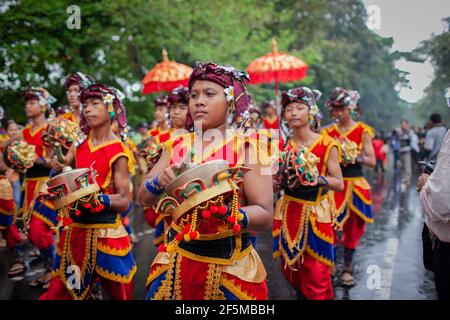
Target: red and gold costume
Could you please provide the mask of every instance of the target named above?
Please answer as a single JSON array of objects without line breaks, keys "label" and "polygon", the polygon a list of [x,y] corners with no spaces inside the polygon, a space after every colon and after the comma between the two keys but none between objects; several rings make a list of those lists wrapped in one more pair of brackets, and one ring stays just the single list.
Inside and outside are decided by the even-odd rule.
[{"label": "red and gold costume", "polygon": [[263,122],[264,124],[264,128],[269,129],[279,129],[280,127],[280,120],[278,116],[273,119],[270,119],[266,117],[265,116]]},{"label": "red and gold costume", "polygon": [[[132,299],[132,281],[136,270],[136,266],[131,250],[130,238],[122,223],[121,213],[105,210],[95,217],[91,214],[88,218],[78,219],[73,217],[74,222],[64,229],[58,244],[54,275],[48,292],[41,297],[41,299],[85,299],[89,293],[92,285],[97,278],[111,299]],[[76,168],[92,168],[97,171],[97,182],[101,189],[100,193],[109,194],[115,194],[116,190],[112,179],[113,173],[113,165],[117,159],[122,157],[129,158],[129,152],[126,145],[119,140],[112,141],[94,147],[90,137],[76,149]],[[72,264],[79,267],[82,275],[80,289],[69,288],[67,284],[73,272],[69,268]]]},{"label": "red and gold costume", "polygon": [[[54,252],[54,234],[56,231],[56,212],[51,202],[47,201],[41,203],[40,201],[34,201],[38,194],[46,191],[46,182],[48,181],[50,169],[35,164],[32,168],[28,169],[25,176],[23,187],[21,215],[25,217],[30,214],[28,239],[41,251],[48,261],[47,268],[50,269],[53,260]],[[27,126],[22,132],[24,140],[28,143],[35,146],[35,150],[37,157],[46,157],[46,150],[43,138],[43,134],[45,127],[40,128],[35,132],[33,132],[31,126]]]},{"label": "red and gold costume", "polygon": [[168,129],[164,131],[159,128],[155,128],[150,130],[149,131],[149,135],[154,139],[156,143],[163,143],[169,140],[171,136],[171,131],[172,130]]},{"label": "red and gold costume", "polygon": [[[350,249],[356,249],[361,238],[365,231],[365,223],[373,223],[372,212],[371,186],[363,176],[361,164],[341,163],[341,167],[344,179],[344,190],[341,192],[334,192],[334,197],[337,213],[336,225],[343,230],[342,242],[345,248]],[[351,141],[355,143],[357,147],[358,155],[363,150],[364,136],[366,134],[373,138],[373,129],[362,122],[358,122],[346,133],[341,132],[336,124],[323,129],[323,133],[339,141]]]},{"label": "red and gold costume", "polygon": [[[13,228],[11,231],[11,226],[14,224],[16,211],[16,206],[14,201],[13,192],[13,188],[10,182],[5,175],[4,172],[0,172],[0,231],[6,230],[6,235],[7,247],[14,247],[21,239],[17,232],[17,228]],[[3,154],[4,147],[6,142],[9,138],[6,134],[0,131],[0,154]]]},{"label": "red and gold costume", "polygon": [[[159,252],[153,262],[147,282],[148,294],[146,299],[191,299],[195,300],[210,299],[267,299],[266,273],[263,265],[250,240],[251,235],[244,230],[235,235],[231,230],[222,231],[218,230],[219,223],[217,219],[209,219],[200,221],[198,229],[200,236],[199,240],[188,242],[180,242],[173,253]],[[195,154],[193,161],[199,163],[220,159],[229,161],[230,168],[242,164],[245,145],[257,145],[247,139],[239,138],[235,133],[229,133],[223,144],[210,150],[204,150],[203,155]],[[179,163],[193,149],[195,137],[191,134],[178,137],[168,144],[167,149],[170,156],[170,164]],[[172,239],[177,231],[176,225],[172,223],[171,228],[165,239],[166,243]]]},{"label": "red and gold costume", "polygon": [[[335,214],[331,192],[327,192],[323,187],[313,186],[302,186],[295,191],[285,187],[285,195],[277,202],[273,226],[274,248],[274,257],[281,256],[281,265],[285,277],[294,288],[298,288],[307,299],[330,299],[334,297],[329,268],[334,266],[334,237],[333,222]],[[328,156],[331,150],[338,147],[335,141],[329,137],[321,135],[309,149],[319,160],[317,168],[320,175],[326,176]],[[291,139],[284,151],[288,152],[292,149],[299,149]]]},{"label": "red and gold costume", "polygon": [[73,112],[69,111],[70,112],[67,112],[61,115],[60,118],[66,119],[78,124],[79,123],[79,119],[77,119],[77,118]]},{"label": "red and gold costume", "polygon": [[[35,198],[42,186],[49,179],[49,175],[50,169],[46,168],[36,165],[35,164],[32,168],[28,169],[25,178],[23,186],[23,197],[22,204],[21,213],[25,215],[29,213],[31,201]],[[35,150],[37,157],[45,157],[46,153],[43,139],[42,138],[42,134],[46,126],[44,126],[33,132],[30,124],[23,129],[22,134],[24,139],[27,143],[35,146]]]}]

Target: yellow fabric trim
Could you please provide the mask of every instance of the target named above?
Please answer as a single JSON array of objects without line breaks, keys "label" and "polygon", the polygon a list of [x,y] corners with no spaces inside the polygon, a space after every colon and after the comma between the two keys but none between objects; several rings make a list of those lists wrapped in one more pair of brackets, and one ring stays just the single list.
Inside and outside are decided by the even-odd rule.
[{"label": "yellow fabric trim", "polygon": [[164,265],[157,265],[154,271],[150,273],[147,279],[146,283],[146,287],[148,287],[153,280],[154,280],[169,269],[170,265],[166,264]]},{"label": "yellow fabric trim", "polygon": [[365,123],[364,122],[360,122],[362,126],[365,130],[364,132],[367,132],[372,139],[374,139],[375,135],[375,132],[373,128]]},{"label": "yellow fabric trim", "polygon": [[[283,216],[282,224],[282,228],[284,231],[284,239],[288,243],[289,249],[296,248],[300,249],[298,247],[303,236],[303,235],[307,235],[308,230],[309,216],[311,212],[311,206],[303,204],[300,210],[301,210],[299,222],[298,220],[294,223],[299,226],[294,237],[291,237],[288,226],[286,210]],[[281,244],[280,247],[281,249]]]},{"label": "yellow fabric trim", "polygon": [[312,227],[313,232],[317,237],[326,242],[332,244],[334,244],[334,238],[323,233],[319,230],[315,224],[316,220],[316,216],[313,214],[311,214],[310,217],[310,223]]},{"label": "yellow fabric trim", "polygon": [[131,246],[128,246],[128,248],[122,248],[120,249],[108,247],[108,246],[101,244],[101,242],[98,242],[97,245],[97,249],[103,253],[115,256],[124,256],[128,254],[131,250]]},{"label": "yellow fabric trim", "polygon": [[334,262],[318,254],[314,251],[307,245],[306,248],[306,252],[310,255],[315,259],[323,263],[329,267],[333,267],[334,266]]},{"label": "yellow fabric trim", "polygon": [[[324,135],[320,135],[319,133],[319,137],[314,141],[312,145],[307,147],[307,149],[312,150],[321,142],[323,141],[324,137]],[[296,149],[300,149],[293,139],[291,139],[293,138],[289,139],[289,142],[292,147]]]},{"label": "yellow fabric trim", "polygon": [[77,223],[73,223],[69,226],[74,227],[88,229],[115,229],[121,226],[122,224],[121,217],[120,219],[120,214],[117,214],[116,217],[116,221],[112,224],[87,224]]},{"label": "yellow fabric trim", "polygon": [[338,160],[340,164],[341,158],[341,150],[339,146],[334,140],[327,136],[330,140],[327,146],[326,152],[324,158],[324,163],[322,169],[321,175],[325,176],[328,170],[328,166],[327,166],[329,155],[331,152],[332,148],[336,147],[338,154]]},{"label": "yellow fabric trim", "polygon": [[127,158],[128,162],[127,165],[129,168],[130,161],[129,156],[126,151],[117,154],[112,158],[110,159],[109,163],[109,167],[110,169],[108,175],[105,180],[105,181],[102,186],[103,189],[107,188],[109,186],[112,176],[112,171],[113,173],[112,166],[117,159],[121,157],[123,157]]},{"label": "yellow fabric trim", "polygon": [[353,189],[353,192],[357,194],[360,199],[367,205],[372,205],[372,200],[366,199],[363,194],[361,194],[359,190],[355,189]]},{"label": "yellow fabric trim", "polygon": [[281,256],[280,250],[278,250],[272,253],[272,258],[275,259]]},{"label": "yellow fabric trim", "polygon": [[[38,212],[34,210],[30,214],[43,222],[48,226],[51,228],[55,228],[53,227],[57,226],[48,219],[46,217],[42,215]],[[56,230],[53,230],[54,233],[56,233]]]},{"label": "yellow fabric trim", "polygon": [[323,188],[320,188],[319,191],[318,195],[316,200],[314,201],[305,200],[290,196],[291,195],[284,195],[284,197],[283,197],[285,201],[289,201],[296,202],[302,204],[311,206],[312,205],[316,205],[326,198],[326,194],[324,195],[322,194],[323,190]]},{"label": "yellow fabric trim", "polygon": [[156,246],[164,242],[165,236],[166,235],[165,232],[164,233],[157,237],[153,239],[153,244]]},{"label": "yellow fabric trim", "polygon": [[46,127],[47,124],[44,125],[39,127],[33,134],[32,127],[32,125],[30,124],[28,125],[24,128],[22,132],[28,129],[29,129],[29,133],[31,137],[34,137],[35,136]]},{"label": "yellow fabric trim", "polygon": [[278,199],[275,205],[274,216],[274,220],[282,220],[284,212],[285,212],[288,202],[284,200],[284,196],[283,196],[279,199]]},{"label": "yellow fabric trim", "polygon": [[250,295],[249,295],[244,291],[242,289],[239,285],[234,284],[234,282],[223,277],[221,279],[221,285],[223,286],[237,297],[238,299],[243,300],[256,300],[256,298]]},{"label": "yellow fabric trim", "polygon": [[0,213],[5,215],[7,216],[14,215],[16,209],[14,204],[13,211],[9,212],[6,212],[8,211],[2,209],[1,207],[0,209]]},{"label": "yellow fabric trim", "polygon": [[341,131],[337,125],[335,123],[334,126],[335,130],[338,131],[339,134],[346,137],[353,131],[362,123],[360,122],[356,122],[349,130],[345,132],[345,133]]},{"label": "yellow fabric trim", "polygon": [[236,246],[232,255],[229,259],[224,258],[206,257],[194,254],[178,247],[177,246],[176,252],[181,255],[190,259],[201,262],[213,263],[223,265],[232,265],[236,261],[240,259],[250,253],[253,248],[252,244],[247,248],[241,252],[242,242],[241,238],[239,236],[236,240]]},{"label": "yellow fabric trim", "polygon": [[[226,230],[224,231],[219,233],[209,234],[200,234],[200,238],[196,240],[199,241],[208,241],[221,239],[226,238],[233,236],[234,236],[234,234],[233,230]],[[178,233],[182,232],[181,231],[181,228],[177,226],[174,222],[172,222],[171,227]]]},{"label": "yellow fabric trim", "polygon": [[41,181],[45,181],[45,182],[49,180],[49,177],[45,176],[46,177],[37,177],[29,178],[25,178],[24,182],[29,181],[35,181],[39,182]]},{"label": "yellow fabric trim", "polygon": [[95,270],[99,275],[107,279],[121,283],[125,284],[129,284],[132,280],[137,270],[137,268],[135,264],[127,276],[122,276],[109,271],[103,269],[97,265],[96,264]]},{"label": "yellow fabric trim", "polygon": [[364,215],[358,208],[351,203],[349,206],[352,211],[356,214],[363,220],[367,223],[373,223],[374,221],[374,219],[373,218],[369,218]]},{"label": "yellow fabric trim", "polygon": [[90,134],[87,140],[88,140],[88,146],[91,152],[95,152],[104,147],[107,146],[120,142],[122,144],[123,144],[121,140],[117,139],[108,141],[100,144],[96,146],[93,145],[92,142]]},{"label": "yellow fabric trim", "polygon": [[278,228],[272,231],[272,237],[276,237],[280,235],[281,233],[281,227]]}]

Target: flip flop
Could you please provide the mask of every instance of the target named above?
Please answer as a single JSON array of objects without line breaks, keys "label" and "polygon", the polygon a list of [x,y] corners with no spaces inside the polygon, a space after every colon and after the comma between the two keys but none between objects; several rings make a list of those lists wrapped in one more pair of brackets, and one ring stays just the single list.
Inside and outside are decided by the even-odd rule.
[{"label": "flip flop", "polygon": [[51,276],[50,278],[43,283],[42,288],[43,289],[47,290],[50,286],[50,285],[52,278]]},{"label": "flip flop", "polygon": [[24,263],[22,262],[14,262],[14,263],[10,269],[8,273],[8,277],[13,278],[11,277],[15,277],[24,273],[25,269]]},{"label": "flip flop", "polygon": [[29,286],[32,287],[39,287],[44,285],[45,281],[41,280],[41,279],[43,276],[40,277],[35,279],[30,282]]},{"label": "flip flop", "polygon": [[[356,281],[353,276],[352,272],[345,270],[344,270],[341,277],[342,285],[347,287],[351,287],[356,285]],[[348,274],[352,277],[350,278],[344,279],[344,274]]]}]

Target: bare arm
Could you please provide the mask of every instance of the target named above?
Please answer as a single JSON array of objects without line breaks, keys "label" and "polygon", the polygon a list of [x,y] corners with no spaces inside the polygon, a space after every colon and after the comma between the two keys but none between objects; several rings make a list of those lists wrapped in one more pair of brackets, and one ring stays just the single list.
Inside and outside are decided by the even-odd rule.
[{"label": "bare arm", "polygon": [[119,212],[125,212],[128,208],[132,200],[130,193],[130,178],[128,170],[128,159],[125,157],[119,157],[114,163],[112,168],[113,172],[113,179],[116,190],[116,194],[109,195],[111,210]]},{"label": "bare arm", "polygon": [[0,153],[0,172],[2,172],[2,173],[6,171],[8,168],[5,163],[3,157],[3,153]]},{"label": "bare arm", "polygon": [[363,165],[365,165],[369,167],[375,167],[376,163],[375,153],[373,148],[372,139],[368,133],[366,132],[364,135],[363,148],[364,152],[363,161]]},{"label": "bare arm", "polygon": [[[157,203],[160,197],[149,192],[145,185],[146,181],[153,178],[165,170],[169,168],[169,155],[167,151],[168,150],[164,150],[160,158],[143,181],[139,189],[138,194],[138,202],[143,206],[150,207]],[[161,186],[167,186],[163,184],[167,181],[159,181]]]},{"label": "bare arm", "polygon": [[327,163],[328,172],[326,178],[328,183],[325,187],[331,190],[339,192],[344,189],[344,185],[342,173],[339,162],[338,152],[337,147],[332,147],[328,158]]},{"label": "bare arm", "polygon": [[247,213],[249,223],[247,229],[251,231],[260,232],[264,232],[270,230],[272,226],[273,216],[273,197],[272,176],[268,174],[263,176],[261,173],[261,167],[257,165],[246,165],[253,170],[251,170],[244,175],[243,186],[243,190],[247,201],[246,205],[242,207]]}]

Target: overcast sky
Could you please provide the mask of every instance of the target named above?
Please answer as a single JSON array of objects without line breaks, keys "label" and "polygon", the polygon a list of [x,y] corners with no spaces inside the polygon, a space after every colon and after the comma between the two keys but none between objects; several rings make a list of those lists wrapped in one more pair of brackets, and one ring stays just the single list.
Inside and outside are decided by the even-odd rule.
[{"label": "overcast sky", "polygon": [[[394,41],[393,50],[410,51],[417,47],[421,41],[428,39],[432,33],[438,34],[443,32],[445,26],[441,19],[450,16],[450,0],[362,0],[367,9],[370,5],[378,6],[380,15],[379,28],[372,30],[383,37],[393,37]],[[423,91],[429,84],[433,75],[433,70],[430,63],[414,63],[403,61],[399,61],[396,67],[410,73],[409,77],[411,89],[404,88],[400,92],[400,97],[409,102],[415,102],[423,96]]]}]

